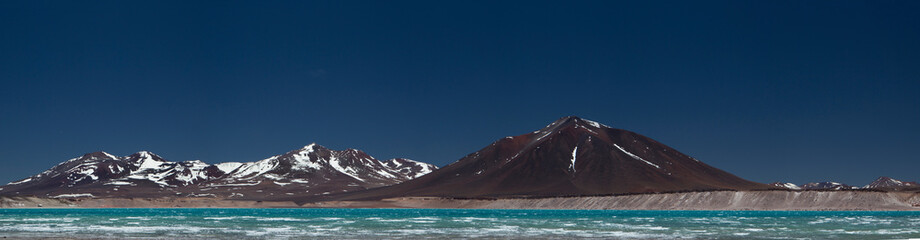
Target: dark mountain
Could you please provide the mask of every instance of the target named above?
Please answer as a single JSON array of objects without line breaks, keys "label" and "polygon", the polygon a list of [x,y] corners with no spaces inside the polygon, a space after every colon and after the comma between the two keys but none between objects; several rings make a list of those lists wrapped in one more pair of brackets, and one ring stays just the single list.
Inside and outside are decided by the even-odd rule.
[{"label": "dark mountain", "polygon": [[375,199],[403,196],[482,197],[549,196],[591,195],[683,191],[775,189],[771,186],[745,180],[701,162],[647,137],[625,130],[612,128],[595,122],[575,117],[564,117],[541,129],[527,134],[501,139],[437,171],[397,185],[356,193],[340,195],[338,199]]},{"label": "dark mountain", "polygon": [[917,188],[920,187],[920,183],[914,182],[907,182],[894,179],[887,177],[883,176],[862,188],[868,189],[891,190],[897,191],[897,190]]},{"label": "dark mountain", "polygon": [[359,150],[351,149],[340,151],[331,150],[314,143],[303,148],[256,162],[242,163],[229,162],[212,165],[200,161],[170,162],[155,154],[143,151],[124,157],[117,157],[104,152],[90,153],[64,162],[42,173],[0,187],[0,195],[32,195],[50,197],[77,197],[82,196],[111,197],[207,196],[254,199],[270,197],[275,195],[288,196],[307,196],[361,190],[395,184],[426,174],[436,168],[432,165],[405,159],[399,160],[400,164],[389,167],[391,161],[381,162]]}]

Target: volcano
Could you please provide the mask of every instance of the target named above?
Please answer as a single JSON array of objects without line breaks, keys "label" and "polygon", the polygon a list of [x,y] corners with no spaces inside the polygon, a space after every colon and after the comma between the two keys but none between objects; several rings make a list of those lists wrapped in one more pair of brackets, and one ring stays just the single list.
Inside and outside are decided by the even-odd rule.
[{"label": "volcano", "polygon": [[341,195],[338,200],[369,200],[405,196],[423,196],[465,198],[576,196],[691,191],[777,189],[771,186],[746,180],[706,164],[652,139],[630,131],[614,128],[592,121],[571,116],[562,118],[537,131],[522,135],[505,137],[438,170],[415,179],[391,186]]},{"label": "volcano", "polygon": [[893,190],[895,191],[907,189],[920,189],[920,183],[903,181],[895,179],[888,177],[882,176],[877,179],[871,183],[863,187],[865,189]]}]

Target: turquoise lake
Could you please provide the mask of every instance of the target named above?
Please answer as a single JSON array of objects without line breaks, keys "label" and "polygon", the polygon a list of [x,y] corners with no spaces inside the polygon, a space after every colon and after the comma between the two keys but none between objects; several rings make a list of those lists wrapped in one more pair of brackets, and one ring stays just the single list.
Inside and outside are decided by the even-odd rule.
[{"label": "turquoise lake", "polygon": [[0,209],[0,236],[11,237],[113,238],[172,239],[202,238],[217,239],[301,239],[332,238],[337,239],[508,238],[523,239],[548,238],[649,239],[899,239],[920,238],[920,212],[806,211],[673,211],[615,210],[481,210],[459,209]]}]

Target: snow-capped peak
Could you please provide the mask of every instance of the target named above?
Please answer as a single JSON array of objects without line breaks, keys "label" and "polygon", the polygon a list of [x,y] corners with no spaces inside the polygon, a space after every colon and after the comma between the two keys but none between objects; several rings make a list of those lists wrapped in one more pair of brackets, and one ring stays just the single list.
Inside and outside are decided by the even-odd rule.
[{"label": "snow-capped peak", "polygon": [[775,183],[771,183],[770,185],[787,189],[794,190],[802,190],[802,187],[792,183],[774,182]]},{"label": "snow-capped peak", "polygon": [[595,121],[584,119],[580,119],[589,125],[595,128],[610,128],[609,126],[599,123]]},{"label": "snow-capped peak", "polygon": [[161,165],[168,163],[168,161],[166,161],[157,155],[151,152],[147,151],[140,151],[124,158],[138,168],[133,172],[141,172],[150,169],[155,169],[160,168]]},{"label": "snow-capped peak", "polygon": [[895,179],[888,177],[883,176],[863,187],[865,188],[888,188],[909,187],[920,186],[920,184],[913,182],[906,182]]},{"label": "snow-capped peak", "polygon": [[589,132],[594,135],[597,135],[603,132],[602,130],[610,127],[606,125],[598,123],[598,122],[580,118],[576,116],[567,116],[559,119],[539,130],[532,132],[536,137],[537,141],[541,140],[550,135],[559,132],[560,130],[569,128],[574,129],[580,129],[583,131]]},{"label": "snow-capped peak", "polygon": [[858,187],[851,186],[843,183],[828,181],[830,182],[818,182],[808,183],[801,186],[802,189],[811,190],[835,190],[854,189],[858,189]]},{"label": "snow-capped peak", "polygon": [[149,151],[143,150],[135,153],[135,154],[146,157],[153,156],[157,156],[157,155]]},{"label": "snow-capped peak", "polygon": [[99,152],[88,153],[81,156],[82,157],[73,158],[67,161],[68,162],[79,161],[89,161],[110,160],[115,160],[119,159],[118,157],[103,151],[97,151]]},{"label": "snow-capped peak", "polygon": [[34,188],[36,195],[42,191],[79,190],[85,186],[95,190],[104,191],[94,187],[103,186],[110,186],[115,189],[105,189],[104,196],[125,193],[116,188],[136,187],[138,188],[149,187],[159,188],[151,192],[177,190],[213,191],[217,188],[223,191],[232,191],[249,186],[259,186],[259,192],[265,186],[260,183],[268,182],[281,187],[277,191],[297,191],[293,189],[318,187],[325,189],[357,190],[394,184],[426,174],[437,167],[410,160],[402,160],[398,169],[388,168],[384,163],[357,149],[349,149],[338,151],[328,149],[314,143],[284,154],[253,162],[228,162],[211,165],[199,160],[171,162],[149,151],[142,151],[120,158],[104,152],[89,153],[77,158],[70,159],[40,174],[10,183],[5,189],[17,191]]},{"label": "snow-capped peak", "polygon": [[595,128],[609,128],[609,126],[602,124],[598,123],[598,122],[582,118],[575,116],[568,116],[559,119],[548,125],[544,128],[549,128],[551,127],[570,124],[581,125],[586,125]]},{"label": "snow-capped peak", "polygon": [[103,154],[110,159],[120,159],[120,158],[116,156],[103,151],[99,151]]},{"label": "snow-capped peak", "polygon": [[435,166],[427,163],[416,161],[409,159],[399,158],[395,158],[387,161],[383,163],[386,167],[392,170],[403,174],[409,177],[409,179],[413,179],[427,174],[439,168]]},{"label": "snow-capped peak", "polygon": [[230,177],[232,179],[238,180],[243,179],[250,179],[259,176],[268,172],[275,168],[278,164],[278,160],[279,156],[274,156],[272,157],[254,162],[243,163],[233,171]]}]

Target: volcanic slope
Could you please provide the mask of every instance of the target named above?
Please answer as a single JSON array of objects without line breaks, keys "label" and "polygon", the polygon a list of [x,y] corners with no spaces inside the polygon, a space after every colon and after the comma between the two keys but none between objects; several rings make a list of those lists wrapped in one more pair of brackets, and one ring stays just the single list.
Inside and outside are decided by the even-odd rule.
[{"label": "volcanic slope", "polygon": [[427,196],[465,198],[571,196],[688,191],[778,189],[769,185],[752,182],[710,166],[647,137],[625,130],[612,128],[593,121],[571,116],[562,118],[537,131],[519,136],[507,137],[494,142],[488,146],[434,172],[396,185],[359,192],[331,196],[330,200],[369,200],[405,196]]}]

